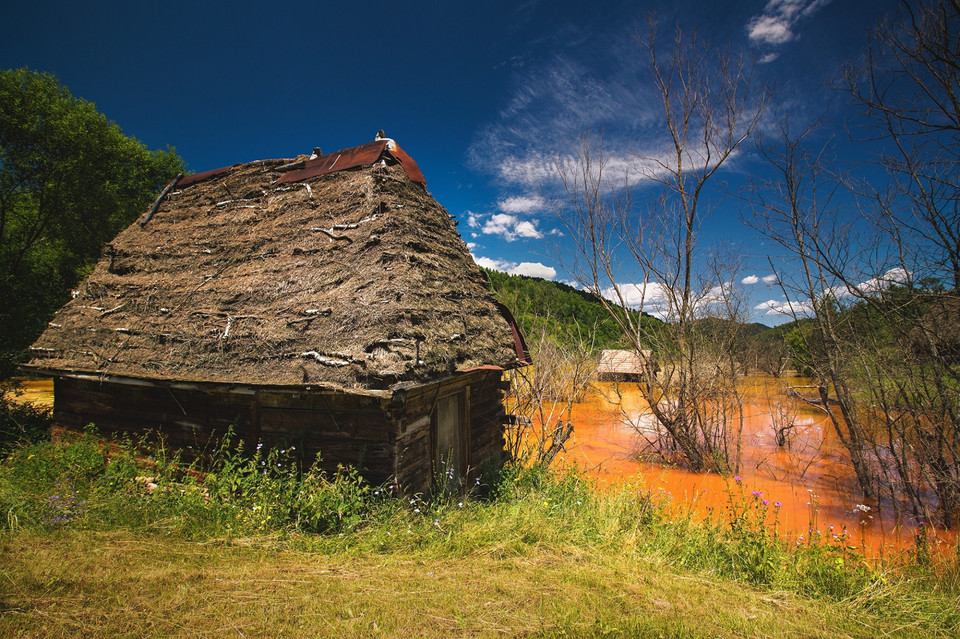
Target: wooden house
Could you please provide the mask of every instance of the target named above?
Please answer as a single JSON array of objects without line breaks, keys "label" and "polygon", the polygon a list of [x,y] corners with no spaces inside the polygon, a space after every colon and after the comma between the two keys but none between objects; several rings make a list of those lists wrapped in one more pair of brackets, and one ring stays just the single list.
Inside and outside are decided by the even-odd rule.
[{"label": "wooden house", "polygon": [[381,140],[310,159],[256,161],[179,178],[166,188],[149,212],[110,242],[98,264],[32,348],[28,372],[55,377],[55,423],[70,430],[94,423],[102,433],[159,433],[175,446],[201,448],[230,427],[247,442],[296,447],[308,462],[318,455],[323,468],[353,465],[371,482],[395,481],[408,491],[426,488],[440,472],[461,480],[503,453],[502,371],[527,363],[526,345],[508,311],[495,301],[447,212],[428,193],[419,167],[392,139]]},{"label": "wooden house", "polygon": [[635,351],[610,349],[602,351],[597,373],[599,381],[626,381],[637,382],[644,381],[648,371],[654,374],[659,370],[652,357],[652,351],[646,350],[639,352]]}]

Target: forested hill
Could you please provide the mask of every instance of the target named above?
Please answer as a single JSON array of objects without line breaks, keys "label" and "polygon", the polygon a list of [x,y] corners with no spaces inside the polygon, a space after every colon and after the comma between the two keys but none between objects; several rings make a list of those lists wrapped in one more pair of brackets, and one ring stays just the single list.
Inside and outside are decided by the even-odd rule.
[{"label": "forested hill", "polygon": [[[547,336],[564,345],[572,345],[582,340],[594,349],[619,348],[627,346],[619,328],[596,296],[565,284],[521,275],[512,275],[495,270],[483,269],[488,278],[490,286],[497,299],[511,310],[529,343],[534,344]],[[660,322],[646,314],[643,322]],[[635,318],[639,318],[640,312],[629,311]]]}]

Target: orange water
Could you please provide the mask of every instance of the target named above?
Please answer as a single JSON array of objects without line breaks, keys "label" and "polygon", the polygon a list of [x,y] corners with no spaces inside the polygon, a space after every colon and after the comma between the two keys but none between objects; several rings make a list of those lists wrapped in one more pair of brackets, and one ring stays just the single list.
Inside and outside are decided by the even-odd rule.
[{"label": "orange water", "polygon": [[[878,553],[886,549],[906,549],[913,546],[916,521],[895,521],[891,503],[870,504],[869,512],[854,508],[863,502],[850,460],[824,411],[785,394],[787,387],[810,384],[802,378],[777,379],[759,376],[748,379],[742,390],[746,399],[741,464],[737,473],[741,482],[712,473],[695,473],[656,463],[638,461],[637,454],[645,445],[640,433],[627,422],[651,422],[647,406],[634,385],[597,382],[584,401],[573,406],[574,434],[560,463],[573,463],[595,475],[603,485],[639,480],[645,488],[662,493],[680,509],[698,516],[720,516],[727,511],[731,496],[759,504],[767,500],[768,521],[789,539],[809,542],[811,530],[829,540],[846,530],[850,544]],[[777,446],[773,424],[777,415],[786,415],[795,425],[787,447]],[[939,538],[950,543],[955,536],[941,530]]]},{"label": "orange water", "polygon": [[52,408],[54,396],[52,379],[15,379],[10,380],[9,384],[5,382],[4,389],[11,391],[11,398],[17,401],[33,403],[42,406]]},{"label": "orange water", "polygon": [[[809,384],[804,378],[775,379],[761,376],[748,379],[743,389],[747,400],[739,483],[712,473],[697,473],[636,460],[643,443],[637,430],[626,423],[626,419],[638,420],[647,417],[646,404],[633,385],[597,382],[584,401],[573,406],[574,435],[557,461],[576,464],[598,478],[601,484],[610,485],[639,480],[645,488],[661,492],[682,510],[701,516],[717,516],[726,511],[731,495],[753,500],[752,492],[758,491],[766,501],[771,525],[775,513],[778,530],[795,539],[809,540],[811,528],[827,538],[846,530],[853,545],[866,547],[874,552],[912,547],[916,522],[895,521],[891,515],[880,516],[891,510],[890,504],[873,505],[867,514],[853,509],[861,502],[852,466],[825,413],[785,394],[785,387]],[[16,399],[53,407],[53,381],[45,380],[18,380],[22,394]],[[786,413],[796,425],[788,447],[777,447],[772,423],[777,412]],[[955,533],[938,531],[939,539],[955,543]]]}]

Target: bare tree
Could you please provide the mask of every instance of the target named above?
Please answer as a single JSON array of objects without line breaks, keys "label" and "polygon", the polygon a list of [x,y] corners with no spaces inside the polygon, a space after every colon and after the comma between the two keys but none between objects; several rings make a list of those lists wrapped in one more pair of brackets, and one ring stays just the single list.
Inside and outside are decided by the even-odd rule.
[{"label": "bare tree", "polygon": [[[870,449],[868,431],[849,383],[847,362],[841,345],[840,322],[836,309],[837,273],[846,273],[850,260],[849,228],[844,226],[834,204],[834,197],[839,186],[825,166],[822,152],[812,153],[805,147],[806,139],[816,127],[809,128],[793,136],[785,119],[779,119],[780,135],[775,143],[759,146],[761,153],[772,170],[772,177],[752,185],[748,200],[752,207],[753,218],[747,221],[763,235],[785,248],[794,259],[788,268],[776,269],[781,288],[788,300],[787,310],[795,320],[810,315],[814,321],[810,331],[797,331],[796,336],[800,343],[797,354],[805,368],[814,376],[818,392],[817,404],[824,408],[838,437],[849,453],[861,489],[867,499],[876,499],[874,466],[869,458]],[[829,408],[833,405],[839,406],[839,413]]]},{"label": "bare tree", "polygon": [[[808,150],[808,131],[793,137],[783,124],[780,139],[763,151],[777,177],[753,192],[754,225],[794,254],[798,278],[784,278],[784,291],[795,301],[798,314],[811,317],[810,330],[798,330],[802,354],[817,380],[822,404],[850,455],[865,497],[888,493],[895,508],[905,502],[915,517],[929,522],[936,513],[947,526],[960,519],[960,355],[954,348],[960,313],[960,18],[960,2],[943,0],[904,5],[896,19],[882,23],[873,33],[864,67],[847,69],[845,86],[883,151],[876,160],[888,178],[878,181],[875,170],[866,181],[825,174],[823,158]],[[851,190],[843,196],[860,215],[842,215],[830,198],[842,188]],[[856,237],[839,220],[863,229]]]},{"label": "bare tree", "polygon": [[592,339],[582,335],[575,345],[560,347],[549,336],[546,328],[542,328],[539,335],[531,335],[534,365],[510,371],[510,387],[507,400],[511,423],[507,431],[507,449],[513,459],[524,465],[536,464],[549,466],[566,445],[574,430],[572,412],[574,404],[583,400],[596,367]]},{"label": "bare tree", "polygon": [[916,251],[911,260],[916,277],[930,276],[945,280],[953,290],[960,290],[960,195],[956,186],[960,181],[960,0],[934,0],[915,4],[904,1],[898,14],[883,22],[873,32],[864,64],[845,69],[844,87],[864,117],[865,132],[889,143],[879,160],[890,176],[889,197],[877,197],[876,223],[906,249]]},{"label": "bare tree", "polygon": [[[727,423],[739,400],[729,384],[737,378],[731,374],[730,340],[717,340],[717,330],[706,330],[702,319],[723,316],[733,307],[731,265],[707,264],[696,237],[709,207],[707,187],[759,124],[767,93],[752,90],[751,65],[677,27],[665,53],[657,40],[658,25],[652,20],[648,37],[637,39],[647,58],[650,82],[659,100],[662,148],[632,154],[617,165],[630,165],[621,178],[611,181],[612,165],[601,144],[585,135],[575,157],[561,157],[557,167],[565,191],[556,211],[578,247],[578,258],[568,269],[603,302],[633,348],[642,358],[652,345],[659,367],[646,362],[641,390],[658,425],[656,443],[661,453],[696,470],[729,470],[739,451],[732,453]],[[667,324],[653,333],[624,309],[631,307],[654,308]],[[640,208],[631,199],[631,187],[651,195]],[[629,284],[621,279],[623,273],[636,273],[639,277]]]},{"label": "bare tree", "polygon": [[846,274],[845,283],[862,303],[869,325],[888,326],[889,336],[876,336],[877,349],[862,361],[860,371],[869,378],[872,401],[882,415],[886,448],[901,484],[919,515],[929,520],[923,494],[927,486],[935,493],[944,522],[949,525],[960,519],[960,359],[952,349],[960,316],[960,29],[960,0],[930,0],[916,3],[902,2],[897,15],[881,23],[872,34],[871,45],[863,67],[847,69],[845,88],[886,150],[877,160],[890,179],[883,189],[859,184],[858,193],[869,196],[866,217],[878,231],[888,259],[876,273],[900,272],[903,286],[864,290]]}]

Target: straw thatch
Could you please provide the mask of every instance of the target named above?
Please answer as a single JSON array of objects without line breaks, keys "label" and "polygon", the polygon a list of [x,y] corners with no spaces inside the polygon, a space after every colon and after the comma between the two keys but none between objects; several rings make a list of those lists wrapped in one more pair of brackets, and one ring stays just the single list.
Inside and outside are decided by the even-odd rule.
[{"label": "straw thatch", "polygon": [[399,382],[431,380],[455,371],[488,365],[511,368],[524,356],[506,313],[494,300],[448,213],[409,174],[388,152],[372,165],[280,183],[291,171],[290,160],[260,161],[190,177],[172,190],[146,224],[133,224],[110,243],[95,269],[34,345],[28,369],[56,374],[82,373],[163,380],[282,385],[328,385],[348,389],[385,389]]},{"label": "straw thatch", "polygon": [[602,351],[600,362],[597,369],[598,378],[602,381],[625,381],[638,379],[642,377],[646,369],[653,366],[651,359],[652,352],[647,350],[641,352],[611,349]]}]

